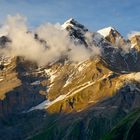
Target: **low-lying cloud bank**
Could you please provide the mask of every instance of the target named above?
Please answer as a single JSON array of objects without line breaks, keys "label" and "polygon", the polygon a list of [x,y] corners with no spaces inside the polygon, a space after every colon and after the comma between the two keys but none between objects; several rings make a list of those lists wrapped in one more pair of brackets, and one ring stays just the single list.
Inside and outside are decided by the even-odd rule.
[{"label": "low-lying cloud bank", "polygon": [[[71,61],[83,61],[94,55],[100,55],[100,51],[98,47],[92,46],[92,52],[90,49],[90,51],[80,44],[75,44],[71,39],[69,36],[67,31],[63,30],[60,24],[53,24],[47,23],[38,27],[32,31],[30,33],[26,23],[27,19],[24,17],[20,15],[15,15],[17,16],[8,16],[6,21],[4,25],[1,28],[1,30],[5,29],[5,33],[8,35],[6,36],[12,41],[6,44],[7,47],[5,49],[1,49],[1,52],[8,54],[10,56],[21,56],[28,60],[30,60],[36,62],[40,65],[45,65],[53,62],[59,60],[62,56],[67,55],[68,59]],[[47,43],[41,43],[39,40],[35,39],[35,33],[37,34],[39,38],[45,41]]]}]

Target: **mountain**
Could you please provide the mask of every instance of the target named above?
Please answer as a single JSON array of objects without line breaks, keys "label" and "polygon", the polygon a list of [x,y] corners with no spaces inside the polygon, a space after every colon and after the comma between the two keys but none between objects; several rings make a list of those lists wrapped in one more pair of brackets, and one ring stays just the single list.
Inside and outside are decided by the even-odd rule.
[{"label": "mountain", "polygon": [[[108,27],[100,30],[96,32],[91,32],[83,25],[82,25],[73,19],[69,19],[69,20],[65,22],[62,26],[62,28],[67,30],[74,41],[84,45],[87,48],[92,49],[92,46],[96,46],[100,48],[101,50],[101,56],[104,61],[110,66],[110,69],[112,69],[118,72],[131,71],[136,72],[140,70],[140,66],[138,64],[140,57],[138,52],[137,49],[133,49],[132,47],[134,43],[130,40],[125,40],[121,34],[114,28],[112,27]],[[89,39],[91,40],[87,39],[87,35]],[[120,63],[120,64],[118,67],[118,63]]]},{"label": "mountain", "polygon": [[62,29],[64,29],[68,31],[70,36],[73,38],[74,38],[75,41],[79,43],[81,43],[85,45],[87,48],[87,43],[86,43],[84,35],[88,30],[85,26],[79,23],[75,20],[72,18],[71,18],[65,22],[62,26]]},{"label": "mountain", "polygon": [[[140,107],[139,99],[140,101],[140,67],[139,63],[140,55],[134,44],[139,45],[139,41],[137,37],[125,40],[117,30],[111,27],[99,30],[98,32],[91,32],[83,25],[79,23],[74,19],[70,19],[61,26],[62,30],[66,31],[74,44],[78,44],[89,52],[98,50],[101,52],[97,55],[92,55],[87,59],[79,62],[75,61],[71,61],[64,57],[64,55],[57,61],[41,66],[34,61],[28,60],[21,56],[9,56],[1,52],[0,55],[0,128],[1,126],[0,134],[1,140],[22,140],[26,139],[39,140],[58,140],[62,139],[67,140],[88,140],[93,139],[98,140],[108,133],[117,125],[120,121],[132,111]],[[0,45],[1,49],[9,47],[6,45],[12,42],[7,36],[2,36],[0,39]],[[39,34],[35,34],[34,39],[49,49],[48,42],[42,39]]]},{"label": "mountain", "polygon": [[115,29],[112,27],[106,27],[108,28],[104,28],[97,31],[99,34],[100,34],[110,42],[113,44],[115,44],[118,40],[118,38],[120,42],[124,42],[124,40],[120,33]]}]

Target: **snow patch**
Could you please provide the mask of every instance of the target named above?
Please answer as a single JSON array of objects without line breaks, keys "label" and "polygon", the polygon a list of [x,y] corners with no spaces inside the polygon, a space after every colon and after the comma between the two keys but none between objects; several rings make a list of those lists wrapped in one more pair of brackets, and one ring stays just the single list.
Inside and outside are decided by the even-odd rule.
[{"label": "snow patch", "polygon": [[45,105],[45,109],[46,109],[50,106],[57,102],[62,100],[65,99],[66,95],[61,95],[59,96],[54,100],[49,103],[50,104]]},{"label": "snow patch", "polygon": [[129,72],[127,71],[121,71],[121,73],[126,74]]},{"label": "snow patch", "polygon": [[80,72],[85,68],[86,64],[83,63],[83,64],[78,67],[78,71]]},{"label": "snow patch", "polygon": [[48,100],[46,100],[44,101],[38,105],[33,107],[26,112],[29,112],[35,110],[41,110],[45,108],[45,106],[49,104],[51,102]]},{"label": "snow patch", "polygon": [[69,83],[70,84],[73,78],[75,73],[74,72],[78,72],[77,73],[81,72],[88,66],[86,62],[87,61],[83,61],[78,63],[75,65],[75,67],[76,71],[75,71],[70,75],[69,76],[69,77],[65,83],[66,84],[62,87],[66,87]]},{"label": "snow patch", "polygon": [[98,33],[105,37],[107,37],[109,34],[111,30],[116,30],[112,27],[106,27],[108,28],[104,28],[102,29],[97,31]]},{"label": "snow patch", "polygon": [[34,110],[41,110],[46,109],[53,104],[64,99],[66,96],[67,95],[60,95],[60,96],[56,98],[56,99],[52,101],[46,100],[36,106],[33,107],[26,112],[30,112]]},{"label": "snow patch", "polygon": [[50,84],[52,85],[47,86],[46,92],[49,92],[51,88],[54,84]]},{"label": "snow patch", "polygon": [[36,81],[31,83],[32,87],[34,85],[40,85],[40,81]]},{"label": "snow patch", "polygon": [[83,62],[79,62],[77,66],[76,65],[76,69],[78,70],[78,72],[84,71],[82,70],[86,69],[86,67],[87,67],[91,64],[87,62],[89,61],[81,61]]},{"label": "snow patch", "polygon": [[58,71],[54,71],[51,69],[45,69],[45,73],[49,76],[50,79],[50,83],[53,83],[55,78],[57,77],[56,72]]},{"label": "snow patch", "polygon": [[71,81],[69,78],[65,83],[66,84],[62,87],[66,87]]}]

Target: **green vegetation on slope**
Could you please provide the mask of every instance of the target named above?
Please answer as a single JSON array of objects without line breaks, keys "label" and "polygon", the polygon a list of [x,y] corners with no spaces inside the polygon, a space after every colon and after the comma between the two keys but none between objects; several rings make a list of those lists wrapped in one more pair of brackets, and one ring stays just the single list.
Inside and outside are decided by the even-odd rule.
[{"label": "green vegetation on slope", "polygon": [[140,109],[138,109],[132,112],[123,119],[117,126],[113,128],[111,132],[105,136],[102,140],[139,140],[140,138]]}]

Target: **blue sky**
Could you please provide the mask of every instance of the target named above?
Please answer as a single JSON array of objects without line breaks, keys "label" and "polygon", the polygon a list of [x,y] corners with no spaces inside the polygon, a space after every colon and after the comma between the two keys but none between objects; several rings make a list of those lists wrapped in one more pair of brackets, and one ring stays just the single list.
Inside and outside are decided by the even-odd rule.
[{"label": "blue sky", "polygon": [[0,0],[0,22],[1,22],[5,19],[8,14],[13,15],[17,14],[18,13],[27,17],[28,19],[28,24],[32,27],[37,26],[43,23],[48,22],[55,23],[57,22],[62,23],[69,18],[73,17],[74,18],[81,23],[88,27],[91,31],[95,31],[101,28],[108,26],[112,26],[114,27],[124,35],[132,31],[140,31],[140,0]]}]

